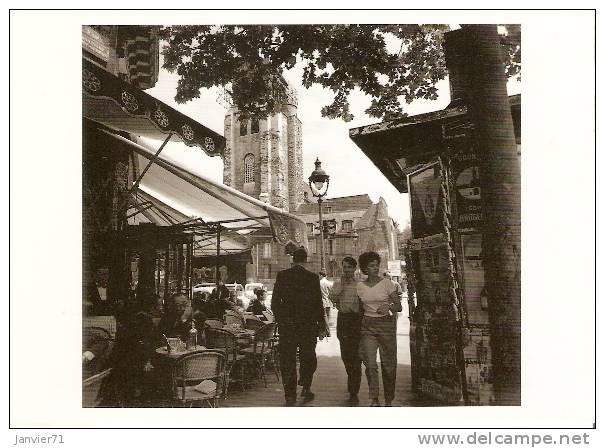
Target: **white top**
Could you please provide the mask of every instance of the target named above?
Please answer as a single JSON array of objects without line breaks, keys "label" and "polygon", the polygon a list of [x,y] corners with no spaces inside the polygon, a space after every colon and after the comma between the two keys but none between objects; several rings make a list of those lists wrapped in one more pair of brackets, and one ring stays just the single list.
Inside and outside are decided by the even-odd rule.
[{"label": "white top", "polygon": [[332,307],[332,303],[329,297],[333,285],[332,282],[327,279],[327,277],[322,277],[320,280],[320,288],[322,296],[322,300],[324,308],[328,308]]},{"label": "white top", "polygon": [[388,315],[388,313],[378,313],[378,309],[381,305],[394,303],[390,297],[393,292],[397,291],[397,287],[395,283],[389,279],[383,278],[382,280],[373,286],[369,286],[363,282],[359,282],[357,285],[357,293],[363,305],[364,311],[364,315],[370,317],[383,317]]}]

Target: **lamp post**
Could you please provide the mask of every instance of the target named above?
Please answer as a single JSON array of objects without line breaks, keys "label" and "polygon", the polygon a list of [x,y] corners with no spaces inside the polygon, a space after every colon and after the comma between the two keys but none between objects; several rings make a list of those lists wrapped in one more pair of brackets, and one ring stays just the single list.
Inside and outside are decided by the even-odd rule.
[{"label": "lamp post", "polygon": [[[358,252],[358,248],[357,244],[358,244],[359,235],[356,229],[354,229],[352,234],[352,238],[354,245],[354,249],[353,254],[355,258],[358,258],[359,254]],[[357,278],[357,273],[359,268],[357,266],[355,273],[355,274]]]},{"label": "lamp post", "polygon": [[310,188],[313,196],[318,198],[317,200],[319,211],[320,244],[320,267],[321,271],[326,272],[324,249],[324,235],[322,209],[323,197],[326,196],[329,184],[329,175],[322,169],[320,160],[317,158],[315,162],[315,169],[309,177],[308,179]]}]

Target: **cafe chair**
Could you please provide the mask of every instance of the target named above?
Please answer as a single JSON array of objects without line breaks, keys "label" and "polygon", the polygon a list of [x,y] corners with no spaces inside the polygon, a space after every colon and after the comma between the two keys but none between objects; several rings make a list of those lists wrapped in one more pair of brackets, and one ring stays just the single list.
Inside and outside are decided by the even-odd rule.
[{"label": "cafe chair", "polygon": [[235,324],[240,326],[240,328],[244,328],[244,321],[241,316],[235,314],[227,313],[225,316],[225,325],[231,325]]},{"label": "cafe chair", "polygon": [[[240,350],[248,357],[247,358],[258,370],[263,379],[265,387],[267,386],[265,371],[266,358],[271,355],[269,347],[269,341],[273,336],[275,328],[275,323],[268,323],[256,331],[253,342],[251,347]],[[279,381],[279,375],[273,364],[274,370]]]},{"label": "cafe chair", "polygon": [[267,323],[256,319],[247,319],[245,324],[245,328],[248,329],[256,331],[265,326],[266,324]]},{"label": "cafe chair", "polygon": [[274,323],[274,331],[272,337],[268,340],[268,345],[270,353],[270,358],[272,366],[278,380],[279,381],[280,364],[279,351],[279,337],[278,326]]},{"label": "cafe chair", "polygon": [[234,334],[226,330],[217,328],[207,327],[205,331],[206,345],[208,348],[221,350],[225,355],[225,371],[224,396],[226,400],[228,396],[228,390],[230,382],[234,380],[231,377],[231,372],[236,365],[240,371],[240,381],[242,386],[242,390],[245,390],[245,362],[246,356],[240,353],[237,338]]},{"label": "cafe chair", "polygon": [[[176,360],[172,370],[173,398],[183,406],[188,404],[191,405],[196,402],[206,403],[211,407],[218,407],[220,398],[223,390],[223,385],[225,378],[225,356],[221,351],[215,350],[207,350],[203,351],[184,355]],[[216,385],[215,390],[203,392],[195,389],[203,380],[208,380],[213,381]]]}]

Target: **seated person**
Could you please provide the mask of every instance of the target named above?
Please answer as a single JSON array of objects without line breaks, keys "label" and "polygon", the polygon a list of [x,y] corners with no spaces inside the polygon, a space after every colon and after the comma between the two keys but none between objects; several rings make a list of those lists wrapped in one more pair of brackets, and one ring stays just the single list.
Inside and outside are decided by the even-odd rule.
[{"label": "seated person", "polygon": [[195,293],[192,300],[192,317],[195,323],[195,326],[198,331],[198,335],[202,333],[204,328],[204,324],[208,317],[209,305],[208,297],[206,293]]},{"label": "seated person", "polygon": [[255,315],[262,315],[263,311],[266,311],[266,307],[264,304],[264,297],[265,291],[259,287],[254,290],[256,297],[252,299],[252,300],[248,307],[247,311],[252,313]]},{"label": "seated person", "polygon": [[82,364],[83,380],[101,372],[109,366],[109,360],[112,348],[112,343],[108,333],[89,328],[85,328],[83,334],[83,345]]},{"label": "seated person", "polygon": [[121,397],[126,403],[140,396],[147,387],[147,376],[153,369],[151,361],[156,345],[153,319],[151,311],[157,302],[153,294],[143,294],[126,309],[133,309],[122,321],[121,336],[116,342],[112,374]]},{"label": "seated person", "polygon": [[228,288],[221,283],[219,283],[218,289],[214,288],[210,297],[209,305],[210,311],[207,318],[222,320],[224,315],[227,310],[235,309],[235,303],[231,301],[231,295]]},{"label": "seated person", "polygon": [[167,337],[178,337],[185,341],[187,340],[189,328],[185,314],[188,307],[188,300],[186,296],[182,294],[174,294],[168,302],[168,307],[160,320],[157,330],[158,338],[158,345],[165,345],[165,341],[163,339],[163,334]]}]

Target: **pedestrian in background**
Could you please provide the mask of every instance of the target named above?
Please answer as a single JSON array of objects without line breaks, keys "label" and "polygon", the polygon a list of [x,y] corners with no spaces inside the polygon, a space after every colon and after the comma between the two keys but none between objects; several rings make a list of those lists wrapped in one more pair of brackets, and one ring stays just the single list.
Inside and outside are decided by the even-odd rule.
[{"label": "pedestrian in background", "polygon": [[330,299],[330,292],[332,289],[333,284],[328,280],[326,272],[322,270],[319,274],[320,276],[320,286],[322,297],[323,306],[325,311],[327,326],[329,325],[330,312],[333,305]]}]

